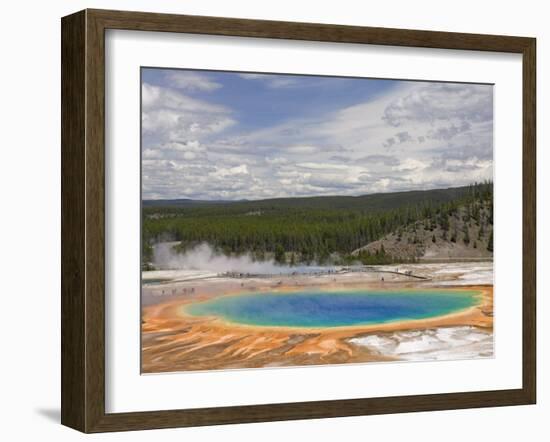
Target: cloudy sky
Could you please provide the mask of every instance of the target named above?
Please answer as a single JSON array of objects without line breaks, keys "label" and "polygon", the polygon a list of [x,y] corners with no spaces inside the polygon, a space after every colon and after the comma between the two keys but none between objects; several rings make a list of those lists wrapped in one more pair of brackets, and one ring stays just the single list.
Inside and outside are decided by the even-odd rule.
[{"label": "cloudy sky", "polygon": [[186,198],[212,200],[260,199],[278,197],[324,195],[359,195],[372,193],[457,186],[492,178],[493,156],[493,91],[490,85],[262,74],[142,68],[142,193],[144,199]]}]

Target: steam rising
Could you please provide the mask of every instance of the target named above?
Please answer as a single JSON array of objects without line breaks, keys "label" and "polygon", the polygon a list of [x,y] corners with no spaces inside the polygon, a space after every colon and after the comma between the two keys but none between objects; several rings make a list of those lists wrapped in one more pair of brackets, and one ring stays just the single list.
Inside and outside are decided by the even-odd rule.
[{"label": "steam rising", "polygon": [[256,261],[248,254],[237,257],[231,256],[226,256],[217,252],[207,244],[203,243],[184,253],[177,253],[172,247],[178,243],[169,242],[159,243],[154,246],[154,266],[163,270],[199,270],[212,271],[220,273],[227,272],[249,273],[256,274],[268,274],[285,273],[295,270],[295,268],[276,264],[273,260],[260,261]]}]

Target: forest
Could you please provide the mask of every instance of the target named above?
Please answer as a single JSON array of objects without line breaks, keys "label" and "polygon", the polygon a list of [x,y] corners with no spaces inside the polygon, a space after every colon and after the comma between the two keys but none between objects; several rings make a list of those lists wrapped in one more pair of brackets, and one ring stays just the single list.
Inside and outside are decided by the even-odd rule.
[{"label": "forest", "polygon": [[179,241],[178,251],[184,252],[202,243],[207,243],[220,253],[227,255],[249,254],[256,260],[274,259],[278,263],[291,265],[315,263],[344,263],[359,259],[366,264],[399,262],[404,259],[387,255],[383,250],[375,255],[363,253],[352,255],[354,251],[393,232],[397,232],[419,222],[442,229],[449,241],[457,238],[451,228],[450,218],[460,213],[465,222],[474,222],[483,227],[491,237],[487,247],[492,247],[493,199],[493,185],[491,181],[461,187],[420,191],[384,193],[353,197],[347,196],[336,196],[301,198],[286,198],[251,201],[200,201],[186,200],[142,201],[142,265],[144,269],[151,267],[153,244],[162,241]]}]

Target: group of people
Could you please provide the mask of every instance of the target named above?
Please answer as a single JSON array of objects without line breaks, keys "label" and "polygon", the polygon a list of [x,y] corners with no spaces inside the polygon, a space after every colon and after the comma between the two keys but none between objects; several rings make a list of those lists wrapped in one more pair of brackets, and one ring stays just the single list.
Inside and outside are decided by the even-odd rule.
[{"label": "group of people", "polygon": [[[160,293],[157,291],[153,291],[153,296],[164,296],[169,294],[170,295],[174,296],[178,294],[178,289],[174,288],[169,291],[164,289],[162,289]],[[195,289],[196,288],[193,287],[189,288],[183,288],[179,294],[193,294],[195,293]]]}]

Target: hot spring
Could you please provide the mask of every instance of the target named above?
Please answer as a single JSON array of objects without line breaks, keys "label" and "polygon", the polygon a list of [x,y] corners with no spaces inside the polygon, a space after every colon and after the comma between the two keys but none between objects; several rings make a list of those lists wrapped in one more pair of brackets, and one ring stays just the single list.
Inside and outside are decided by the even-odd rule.
[{"label": "hot spring", "polygon": [[246,325],[263,326],[298,327],[321,328],[378,324],[431,318],[457,312],[473,306],[480,302],[482,292],[474,290],[435,289],[423,290],[414,290],[371,290],[331,291],[263,292],[223,296],[206,301],[184,306],[184,312],[194,316],[212,316],[220,318],[228,322]]}]

